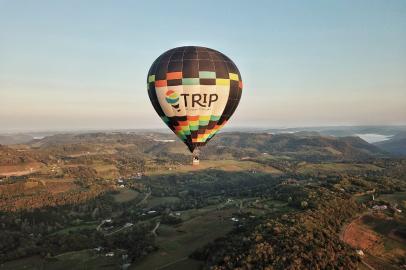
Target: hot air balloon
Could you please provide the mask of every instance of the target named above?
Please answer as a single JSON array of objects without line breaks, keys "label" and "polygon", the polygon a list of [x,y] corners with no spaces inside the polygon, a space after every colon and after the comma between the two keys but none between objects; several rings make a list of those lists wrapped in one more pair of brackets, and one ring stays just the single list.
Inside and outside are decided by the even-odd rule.
[{"label": "hot air balloon", "polygon": [[242,91],[242,80],[238,69],[231,59],[218,51],[204,47],[190,46],[185,46],[168,50],[156,59],[149,70],[147,80],[149,97],[154,108],[160,117],[167,125],[187,146],[193,154],[193,164],[199,164],[199,148],[205,145],[227,122],[233,114],[239,103]]}]

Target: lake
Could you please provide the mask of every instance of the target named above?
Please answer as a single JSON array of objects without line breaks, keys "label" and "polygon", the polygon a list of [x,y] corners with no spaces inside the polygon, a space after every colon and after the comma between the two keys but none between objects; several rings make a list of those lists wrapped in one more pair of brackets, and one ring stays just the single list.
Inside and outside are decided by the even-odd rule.
[{"label": "lake", "polygon": [[391,139],[394,136],[392,135],[386,135],[370,133],[367,133],[363,134],[355,134],[353,135],[357,136],[366,141],[369,143],[374,143]]}]

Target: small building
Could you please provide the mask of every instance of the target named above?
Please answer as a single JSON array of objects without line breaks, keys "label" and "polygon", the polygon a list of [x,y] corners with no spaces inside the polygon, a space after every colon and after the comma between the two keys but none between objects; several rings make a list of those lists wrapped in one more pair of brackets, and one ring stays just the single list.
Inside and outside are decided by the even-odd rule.
[{"label": "small building", "polygon": [[132,177],[134,180],[138,180],[142,179],[143,173],[139,172],[137,173]]},{"label": "small building", "polygon": [[356,251],[357,255],[358,255],[362,257],[365,255],[363,251],[359,249],[357,250]]},{"label": "small building", "polygon": [[240,221],[239,220],[238,218],[233,217],[232,216],[231,221],[236,222]]},{"label": "small building", "polygon": [[371,208],[374,210],[383,211],[381,210],[386,210],[387,208],[387,206],[385,205],[375,205]]},{"label": "small building", "polygon": [[113,257],[114,256],[114,252],[109,252],[104,255],[107,257]]},{"label": "small building", "polygon": [[282,181],[282,184],[285,185],[291,185],[298,184],[298,181],[294,179],[289,178],[289,179]]},{"label": "small building", "polygon": [[226,204],[234,202],[233,201],[233,199],[229,198],[226,200]]}]

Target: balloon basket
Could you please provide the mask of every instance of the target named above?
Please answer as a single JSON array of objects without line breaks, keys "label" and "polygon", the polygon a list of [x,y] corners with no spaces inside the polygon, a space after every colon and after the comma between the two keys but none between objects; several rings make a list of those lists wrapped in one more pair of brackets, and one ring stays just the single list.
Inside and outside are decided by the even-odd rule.
[{"label": "balloon basket", "polygon": [[193,166],[198,166],[199,164],[199,157],[197,156],[193,156],[192,163]]},{"label": "balloon basket", "polygon": [[199,149],[196,149],[193,153],[192,165],[195,166],[199,166],[199,160],[200,162],[199,153]]}]

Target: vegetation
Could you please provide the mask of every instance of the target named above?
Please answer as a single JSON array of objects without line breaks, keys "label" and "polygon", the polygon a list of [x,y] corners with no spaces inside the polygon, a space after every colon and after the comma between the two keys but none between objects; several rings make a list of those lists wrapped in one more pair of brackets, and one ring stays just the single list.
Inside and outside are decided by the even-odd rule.
[{"label": "vegetation", "polygon": [[[160,134],[96,134],[62,134],[44,138],[25,145],[1,146],[0,181],[0,261],[5,269],[19,269],[21,263],[39,260],[50,268],[63,269],[75,268],[78,260],[91,269],[132,267],[138,269],[164,268],[171,269],[298,269],[355,269],[371,257],[396,267],[402,267],[404,232],[402,228],[405,217],[406,159],[390,157],[374,146],[353,137],[340,138],[324,137],[313,134],[293,134],[283,135],[232,133],[221,134],[202,153],[202,167],[196,168],[189,165],[190,157],[180,143],[160,140],[171,136]],[[368,257],[362,258],[354,252],[359,247],[340,238],[343,226],[378,205],[388,206],[380,217],[364,218],[361,225],[377,234],[388,247],[381,254],[365,249]],[[16,175],[6,174],[12,166],[26,166],[33,163],[40,164],[38,169]]]}]

